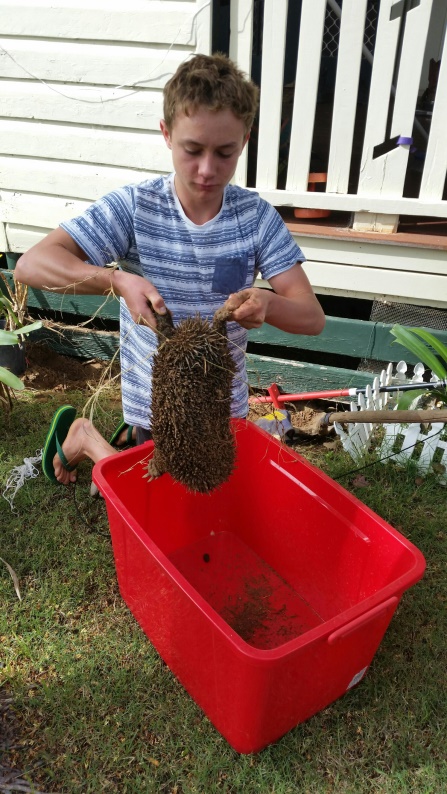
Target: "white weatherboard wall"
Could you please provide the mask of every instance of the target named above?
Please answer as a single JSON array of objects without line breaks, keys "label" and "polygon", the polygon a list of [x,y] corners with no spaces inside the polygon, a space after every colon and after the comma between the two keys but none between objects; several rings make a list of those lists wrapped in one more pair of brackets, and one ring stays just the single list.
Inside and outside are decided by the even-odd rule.
[{"label": "white weatherboard wall", "polygon": [[162,117],[162,88],[179,64],[194,52],[210,53],[211,44],[211,2],[207,0],[6,0],[0,0],[0,251],[23,252],[61,222],[84,210],[90,203],[116,187],[171,171],[171,157],[159,131],[159,122]]}]

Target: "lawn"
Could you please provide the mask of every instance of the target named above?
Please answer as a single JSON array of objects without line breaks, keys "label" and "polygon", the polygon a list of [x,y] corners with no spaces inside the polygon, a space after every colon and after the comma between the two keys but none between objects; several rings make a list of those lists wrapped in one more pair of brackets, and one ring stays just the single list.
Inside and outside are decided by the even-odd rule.
[{"label": "lawn", "polygon": [[[369,671],[359,686],[257,755],[242,756],[231,749],[169,671],[139,627],[118,592],[104,501],[89,498],[90,466],[83,464],[76,489],[52,485],[40,475],[26,482],[16,495],[13,513],[5,499],[0,500],[0,555],[17,573],[22,601],[17,598],[8,569],[0,563],[0,640],[0,729],[0,791],[37,791],[84,794],[106,791],[139,794],[211,794],[215,792],[283,794],[439,794],[447,789],[445,654],[447,584],[446,579],[447,535],[446,492],[432,474],[423,480],[413,469],[376,464],[355,475],[353,461],[340,448],[316,442],[301,445],[299,450],[419,546],[428,564],[423,580],[405,593]],[[53,413],[60,404],[71,403],[81,411],[97,384],[94,370],[78,369],[79,378],[68,377],[68,367],[54,379],[37,376],[17,398],[11,417],[0,417],[0,481],[2,488],[11,469],[41,448]],[[111,434],[120,415],[117,388],[104,391],[95,409],[101,431]],[[22,782],[13,784],[14,773]]]}]

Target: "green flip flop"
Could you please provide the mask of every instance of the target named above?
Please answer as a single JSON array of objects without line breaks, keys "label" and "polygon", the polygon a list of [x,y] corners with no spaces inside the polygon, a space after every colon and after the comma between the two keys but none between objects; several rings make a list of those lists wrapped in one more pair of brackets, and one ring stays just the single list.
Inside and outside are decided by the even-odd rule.
[{"label": "green flip flop", "polygon": [[45,475],[50,481],[59,484],[54,472],[53,459],[57,452],[64,467],[69,471],[75,470],[76,466],[70,466],[62,449],[62,445],[75,418],[76,414],[76,409],[68,405],[60,407],[53,416],[49,431],[46,438],[42,454],[42,469]]},{"label": "green flip flop", "polygon": [[[109,441],[109,444],[114,447],[120,449],[124,449],[131,446],[135,446],[135,442],[133,438],[132,439],[133,425],[127,424],[123,419],[115,430],[112,436]],[[117,442],[119,437],[124,430],[127,430],[125,444],[118,447]]]}]

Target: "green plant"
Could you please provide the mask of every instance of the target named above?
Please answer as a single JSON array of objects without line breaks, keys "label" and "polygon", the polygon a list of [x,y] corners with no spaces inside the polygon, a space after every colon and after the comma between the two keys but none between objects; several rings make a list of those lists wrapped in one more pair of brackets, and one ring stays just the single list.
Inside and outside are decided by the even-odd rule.
[{"label": "green plant", "polygon": [[[28,334],[42,327],[42,321],[25,324],[26,288],[22,285],[17,285],[15,295],[11,290],[5,278],[1,276],[8,294],[0,293],[0,319],[2,327],[0,327],[0,346],[20,345]],[[11,406],[11,395],[10,390],[20,390],[24,388],[23,382],[6,367],[0,366],[0,400],[7,408]]]},{"label": "green plant", "polygon": [[[430,332],[422,328],[408,328],[395,324],[390,332],[395,337],[395,341],[403,346],[412,353],[439,378],[445,382],[447,378],[447,347]],[[447,389],[444,383],[439,389],[430,390],[430,394],[437,400],[447,405]],[[407,399],[414,399],[417,393],[413,392],[404,396]],[[424,389],[422,387],[420,394],[425,394]],[[399,407],[403,407],[401,401],[399,401]]]}]

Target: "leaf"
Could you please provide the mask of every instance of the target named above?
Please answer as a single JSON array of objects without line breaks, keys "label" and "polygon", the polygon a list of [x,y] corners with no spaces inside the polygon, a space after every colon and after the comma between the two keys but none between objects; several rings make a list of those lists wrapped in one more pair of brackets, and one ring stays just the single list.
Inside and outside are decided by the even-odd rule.
[{"label": "leaf", "polygon": [[418,335],[435,350],[438,355],[447,363],[447,346],[445,345],[432,334],[426,330],[422,328],[411,328],[412,332]]},{"label": "leaf", "polygon": [[19,586],[19,581],[17,576],[15,572],[12,568],[4,559],[0,557],[0,561],[4,563],[10,574],[13,581],[15,591],[19,601],[22,601],[22,599]]},{"label": "leaf", "polygon": [[16,315],[13,310],[13,304],[6,296],[2,295],[0,298],[0,305],[3,306],[3,311],[2,313],[7,315],[13,325],[16,326],[20,323]]},{"label": "leaf", "polygon": [[395,337],[397,342],[406,348],[416,356],[441,379],[447,377],[447,371],[438,359],[425,343],[420,340],[412,330],[403,327],[399,325],[394,325],[390,332]]},{"label": "leaf", "polygon": [[42,328],[42,321],[37,321],[35,322],[30,324],[22,327],[15,330],[14,333],[21,336],[22,335],[26,335],[32,332],[41,328]]},{"label": "leaf", "polygon": [[414,400],[423,395],[427,394],[428,390],[420,389],[422,390],[412,390],[404,392],[400,395],[398,400],[397,407],[400,410],[406,410],[410,407]]},{"label": "leaf", "polygon": [[19,340],[20,341],[14,332],[3,330],[5,329],[0,329],[0,345],[12,345],[19,344]]},{"label": "leaf", "polygon": [[430,393],[433,398],[438,402],[445,404],[447,400],[447,390],[443,391],[439,389],[433,389]]},{"label": "leaf", "polygon": [[15,375],[9,370],[4,367],[0,366],[0,382],[4,383],[8,387],[17,391],[25,389],[24,383]]}]

